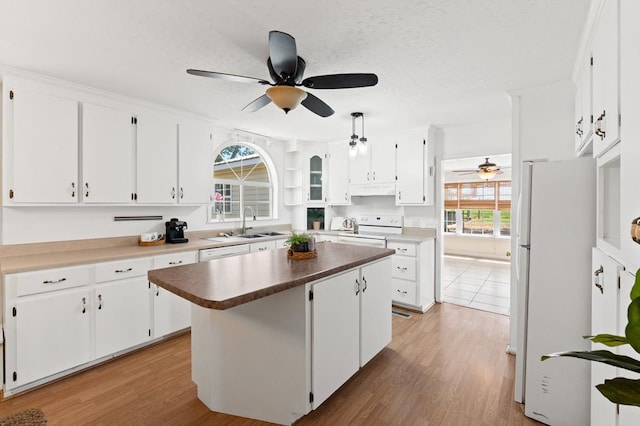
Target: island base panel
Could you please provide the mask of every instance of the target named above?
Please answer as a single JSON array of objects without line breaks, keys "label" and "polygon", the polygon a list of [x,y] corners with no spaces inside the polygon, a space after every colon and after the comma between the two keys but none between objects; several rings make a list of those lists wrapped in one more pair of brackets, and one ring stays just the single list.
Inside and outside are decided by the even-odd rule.
[{"label": "island base panel", "polygon": [[198,397],[210,410],[281,424],[290,424],[310,411],[309,395],[310,391],[310,356],[308,351],[310,322],[307,295],[307,286],[304,285],[225,310],[208,309],[192,304],[192,378],[197,386]]}]

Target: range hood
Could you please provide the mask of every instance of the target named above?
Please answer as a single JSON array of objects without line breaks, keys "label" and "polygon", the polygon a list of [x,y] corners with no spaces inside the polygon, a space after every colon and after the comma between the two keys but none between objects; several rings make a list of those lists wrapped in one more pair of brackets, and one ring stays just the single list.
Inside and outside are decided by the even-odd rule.
[{"label": "range hood", "polygon": [[349,188],[351,196],[395,196],[396,191],[396,187],[395,183],[388,183],[384,184],[351,184]]}]

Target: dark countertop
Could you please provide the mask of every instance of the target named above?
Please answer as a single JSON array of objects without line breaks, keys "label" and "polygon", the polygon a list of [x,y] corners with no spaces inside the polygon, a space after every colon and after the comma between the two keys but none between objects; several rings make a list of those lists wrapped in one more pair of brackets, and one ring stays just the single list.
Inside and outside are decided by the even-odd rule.
[{"label": "dark countertop", "polygon": [[212,261],[169,268],[148,271],[148,280],[194,303],[207,308],[223,310],[345,271],[394,254],[395,250],[356,245],[317,243],[318,257],[310,259],[287,259],[287,249],[280,249],[218,259]]}]

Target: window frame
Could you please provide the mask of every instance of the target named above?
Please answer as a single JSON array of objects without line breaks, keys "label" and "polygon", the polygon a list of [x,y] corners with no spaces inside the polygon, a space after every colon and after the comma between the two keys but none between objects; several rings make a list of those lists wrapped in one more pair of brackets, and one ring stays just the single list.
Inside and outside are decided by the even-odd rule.
[{"label": "window frame", "polygon": [[[207,223],[222,223],[226,221],[237,221],[242,219],[242,212],[245,207],[244,193],[246,188],[251,187],[264,187],[268,188],[268,205],[268,215],[259,215],[260,209],[256,209],[256,220],[273,220],[278,218],[278,210],[277,206],[278,194],[278,178],[273,161],[268,153],[260,147],[244,140],[230,140],[218,146],[213,155],[214,161],[212,162],[211,185],[212,196],[211,201],[207,206]],[[215,159],[225,149],[235,145],[243,145],[253,150],[259,157],[265,167],[268,180],[268,182],[245,181],[239,178],[235,179],[215,179]],[[233,205],[238,203],[238,216],[228,216],[227,205],[224,206],[224,212],[215,209],[216,205],[216,185],[229,185],[230,192],[235,184],[239,187],[238,201],[230,200],[228,206],[231,213],[233,213]],[[234,197],[231,193],[229,197]]]}]

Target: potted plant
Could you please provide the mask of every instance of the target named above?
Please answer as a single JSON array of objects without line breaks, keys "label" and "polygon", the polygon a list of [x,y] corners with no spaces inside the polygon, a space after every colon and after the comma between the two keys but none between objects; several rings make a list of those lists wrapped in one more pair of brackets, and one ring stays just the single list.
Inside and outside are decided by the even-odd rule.
[{"label": "potted plant", "polygon": [[[584,336],[585,339],[589,339],[594,342],[603,344],[609,347],[615,347],[628,344],[638,353],[640,353],[640,268],[636,273],[635,281],[630,294],[631,302],[628,307],[627,314],[628,321],[625,331],[625,336],[620,336],[608,334],[599,334],[595,336]],[[623,405],[640,406],[640,380],[635,380],[622,377],[616,377],[596,386],[597,390],[611,402]],[[571,357],[604,363],[616,367],[631,371],[635,373],[640,373],[640,361],[631,357],[615,354],[606,350],[595,350],[591,351],[572,351],[560,352],[542,356],[541,360],[558,357]]]},{"label": "potted plant", "polygon": [[300,233],[292,232],[285,242],[294,252],[307,252],[308,250],[309,235],[306,233]]},{"label": "potted plant", "polygon": [[324,209],[320,208],[310,208],[312,209],[308,209],[308,216],[312,221],[312,229],[315,230],[319,230],[320,228],[321,222],[324,217]]}]

